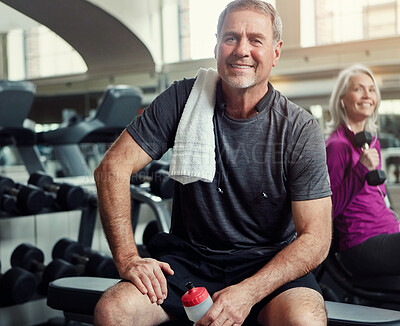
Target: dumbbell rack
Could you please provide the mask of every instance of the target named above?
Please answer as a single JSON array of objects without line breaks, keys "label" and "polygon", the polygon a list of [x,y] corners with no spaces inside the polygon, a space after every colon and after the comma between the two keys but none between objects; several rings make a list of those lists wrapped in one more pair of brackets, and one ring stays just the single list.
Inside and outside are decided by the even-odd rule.
[{"label": "dumbbell rack", "polygon": [[[86,204],[80,208],[81,212],[81,218],[78,236],[78,242],[85,247],[90,247],[92,243],[97,213],[97,201],[95,196],[89,196]],[[29,215],[21,215],[17,216],[4,212],[0,212],[0,218],[14,218],[23,217]],[[39,215],[45,213],[47,214],[53,212],[50,210],[44,210],[44,211],[34,215]]]},{"label": "dumbbell rack", "polygon": [[[47,307],[45,297],[42,295],[36,294],[32,300],[26,303],[12,306],[0,307],[0,325],[6,326],[9,325],[27,325],[43,323],[54,317],[62,317],[62,314]],[[97,199],[95,195],[89,194],[84,204],[76,210],[81,210],[77,241],[84,247],[91,247],[92,243],[97,215]],[[6,219],[10,221],[16,219],[33,216],[34,215],[18,215],[18,216],[3,212],[0,212],[0,219],[4,220]],[[46,214],[53,213],[52,209],[47,209],[42,212],[35,214],[35,216]],[[63,213],[58,211],[54,211],[54,213]]]},{"label": "dumbbell rack", "polygon": [[[170,227],[170,213],[162,199],[149,193],[145,188],[135,186],[131,186],[132,212],[131,210],[133,232],[135,230],[138,223],[140,211],[142,204],[147,204],[153,212],[160,227],[164,231],[168,232]],[[13,318],[10,316],[17,316],[22,319],[19,324],[23,324],[24,315],[34,315],[38,324],[39,323],[54,317],[59,317],[59,311],[52,311],[46,306],[44,298],[40,297],[24,304],[7,307],[0,307],[0,324],[5,326],[8,325],[15,325],[14,321],[7,322],[7,318]],[[97,215],[97,200],[96,196],[89,196],[85,204],[81,208],[81,214],[77,240],[83,247],[91,247],[94,234],[95,226]],[[3,214],[0,217],[12,217]],[[20,216],[14,216],[11,218],[17,218]]]}]

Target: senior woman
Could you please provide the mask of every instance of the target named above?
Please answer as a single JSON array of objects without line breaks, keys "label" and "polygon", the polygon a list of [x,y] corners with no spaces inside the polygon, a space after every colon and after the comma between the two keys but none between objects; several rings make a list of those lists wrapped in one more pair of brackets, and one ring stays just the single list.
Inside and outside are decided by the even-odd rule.
[{"label": "senior woman", "polygon": [[[385,183],[371,186],[366,180],[366,175],[371,171],[381,168],[381,154],[380,145],[377,134],[378,109],[381,98],[379,88],[372,72],[366,66],[355,64],[341,71],[338,77],[330,99],[330,107],[331,119],[327,126],[329,137],[326,142],[327,163],[331,181],[335,235],[342,262],[347,269],[354,275],[400,275],[400,242],[399,223],[393,211],[387,206]],[[357,133],[368,132],[372,134],[372,140],[367,149],[360,148],[355,139]]]}]

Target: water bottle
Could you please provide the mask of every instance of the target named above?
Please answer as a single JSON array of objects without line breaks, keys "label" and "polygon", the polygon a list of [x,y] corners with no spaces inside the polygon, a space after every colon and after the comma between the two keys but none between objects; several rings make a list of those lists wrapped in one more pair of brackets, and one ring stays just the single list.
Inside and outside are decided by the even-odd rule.
[{"label": "water bottle", "polygon": [[193,282],[189,282],[185,285],[188,290],[182,297],[182,302],[186,313],[189,319],[195,323],[202,318],[211,307],[213,302],[206,288],[202,287],[194,287]]}]

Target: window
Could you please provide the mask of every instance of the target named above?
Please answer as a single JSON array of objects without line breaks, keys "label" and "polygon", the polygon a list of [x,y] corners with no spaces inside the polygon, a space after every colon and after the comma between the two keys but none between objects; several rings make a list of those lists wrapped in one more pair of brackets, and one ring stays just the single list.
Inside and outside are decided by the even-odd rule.
[{"label": "window", "polygon": [[44,26],[39,26],[24,31],[20,30],[16,30],[8,32],[8,51],[9,65],[8,70],[9,74],[8,78],[12,80],[30,79],[55,76],[72,74],[85,72],[87,68],[81,56],[67,43],[57,35]]},{"label": "window", "polygon": [[326,0],[301,0],[302,46],[311,46],[366,39],[388,37],[400,34],[400,0],[351,0],[353,1],[341,0],[334,1]]}]

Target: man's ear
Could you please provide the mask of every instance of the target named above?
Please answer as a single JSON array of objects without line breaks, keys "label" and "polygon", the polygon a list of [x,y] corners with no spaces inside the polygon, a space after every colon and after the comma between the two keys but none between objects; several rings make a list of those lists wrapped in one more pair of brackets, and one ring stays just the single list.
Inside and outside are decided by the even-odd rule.
[{"label": "man's ear", "polygon": [[216,42],[214,48],[214,57],[216,60],[217,54],[218,39],[218,34],[216,32],[215,36]]},{"label": "man's ear", "polygon": [[281,40],[275,45],[274,52],[274,59],[272,63],[273,68],[274,67],[278,64],[281,53],[282,45],[283,45],[283,41]]}]

